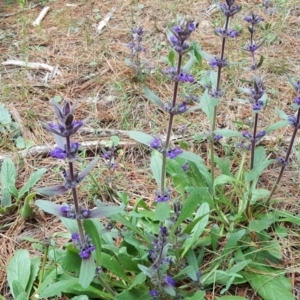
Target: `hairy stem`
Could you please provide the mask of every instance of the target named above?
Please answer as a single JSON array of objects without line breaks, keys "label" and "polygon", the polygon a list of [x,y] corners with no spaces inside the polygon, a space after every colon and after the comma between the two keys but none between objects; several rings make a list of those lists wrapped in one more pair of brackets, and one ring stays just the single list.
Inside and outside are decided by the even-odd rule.
[{"label": "hairy stem", "polygon": [[298,130],[298,126],[300,119],[300,109],[298,109],[297,113],[297,117],[296,124],[294,128],[290,143],[285,157],[284,162],[282,165],[280,172],[276,181],[266,201],[266,205],[268,205],[272,197],[278,186],[281,179],[286,166],[288,164],[288,160],[291,153],[291,152],[295,139]]},{"label": "hairy stem", "polygon": [[99,282],[106,291],[107,289],[107,293],[108,292],[113,296],[115,297],[117,294],[117,293],[113,291],[111,287],[100,277],[100,274],[97,279],[98,279]]},{"label": "hairy stem", "polygon": [[[172,128],[174,116],[171,112],[170,115],[167,130],[166,139],[164,149],[165,150],[162,154],[162,165],[161,184],[161,193],[165,193],[166,169],[166,161],[167,155],[166,157],[166,152],[169,146],[171,135]],[[174,87],[172,101],[172,108],[175,108],[178,92],[179,83],[177,79],[174,84]],[[181,74],[180,73],[182,61],[182,54],[179,54],[178,58],[177,75]]]},{"label": "hairy stem", "polygon": [[[211,173],[212,187],[214,183],[214,137],[214,133],[216,126],[216,124],[217,106],[215,106],[213,112],[213,119],[211,127],[211,134],[212,132],[210,139],[210,151],[211,169]],[[222,67],[220,65],[218,68],[217,81],[216,88],[216,92],[218,92],[220,88]],[[222,39],[221,54],[221,58],[220,56],[221,61],[223,61],[225,53],[225,49],[226,39],[224,36]],[[228,30],[229,23],[230,17],[226,15],[225,27],[224,25],[225,30]]]},{"label": "hairy stem", "polygon": [[[72,187],[72,191],[73,201],[75,209],[76,215],[79,215],[80,211],[79,210],[79,204],[76,187]],[[80,238],[81,243],[84,244],[85,242],[85,237],[82,223],[80,219],[76,219],[77,221]],[[68,162],[69,170],[69,174],[71,182],[74,182],[75,178],[74,173],[74,166],[73,162],[69,161]],[[71,149],[71,144],[70,137],[66,137],[66,148],[67,153],[69,153]]]}]

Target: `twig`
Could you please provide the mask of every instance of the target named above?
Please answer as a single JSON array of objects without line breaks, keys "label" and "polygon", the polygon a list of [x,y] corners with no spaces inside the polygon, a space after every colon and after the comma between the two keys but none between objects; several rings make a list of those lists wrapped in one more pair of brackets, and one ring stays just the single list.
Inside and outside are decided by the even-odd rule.
[{"label": "twig", "polygon": [[32,24],[34,26],[39,26],[41,22],[44,18],[50,9],[50,8],[51,7],[47,6],[43,8],[39,15],[36,19]]},{"label": "twig", "polygon": [[105,27],[107,23],[110,19],[115,11],[114,7],[111,11],[112,12],[107,13],[104,18],[105,19],[101,20],[97,27],[96,31],[97,35],[99,35],[104,27]]},{"label": "twig", "polygon": [[[57,67],[53,67],[47,64],[41,63],[27,62],[16,60],[8,60],[4,62],[2,62],[2,65],[12,65],[16,66],[29,68],[32,69],[38,69],[36,70],[42,69],[47,70],[51,72]],[[57,70],[56,74],[61,75],[61,72]]]},{"label": "twig", "polygon": [[38,6],[42,5],[42,2],[41,2],[39,3],[38,3],[34,5],[31,7],[17,11],[17,12],[5,14],[0,14],[0,18],[7,18],[11,16],[17,15],[18,14],[23,13],[29,10],[33,9]]}]

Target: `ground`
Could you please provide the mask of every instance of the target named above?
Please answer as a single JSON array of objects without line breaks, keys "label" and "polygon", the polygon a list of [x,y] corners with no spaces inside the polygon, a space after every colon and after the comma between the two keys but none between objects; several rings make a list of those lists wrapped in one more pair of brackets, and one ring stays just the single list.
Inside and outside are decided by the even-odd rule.
[{"label": "ground", "polygon": [[[54,121],[53,111],[49,103],[49,99],[65,99],[78,104],[76,119],[89,118],[89,123],[77,137],[79,142],[85,142],[84,155],[91,158],[112,135],[118,135],[121,141],[117,159],[120,168],[111,175],[100,163],[94,174],[95,182],[84,186],[80,191],[80,197],[88,202],[94,197],[101,197],[106,201],[112,201],[109,187],[113,177],[115,190],[127,190],[132,202],[139,197],[152,201],[155,185],[149,174],[149,153],[142,147],[129,140],[126,134],[127,130],[141,130],[153,134],[165,134],[166,122],[165,115],[146,99],[142,90],[143,84],[153,90],[163,99],[171,98],[173,84],[165,79],[160,71],[166,67],[163,57],[168,55],[170,49],[164,30],[175,21],[177,16],[188,16],[200,24],[191,38],[199,43],[204,50],[215,55],[220,52],[220,40],[214,33],[214,27],[222,26],[222,16],[213,7],[213,1],[206,0],[196,1],[149,0],[141,1],[118,0],[112,1],[28,1],[22,9],[21,1],[2,0],[0,8],[0,102],[5,105],[21,129],[21,136],[35,146],[42,145],[50,146],[54,144],[53,137],[41,128],[39,121]],[[230,41],[226,53],[231,65],[225,72],[222,84],[225,91],[218,113],[218,125],[227,128],[235,128],[237,122],[247,122],[250,116],[250,108],[236,100],[242,97],[236,89],[252,76],[249,71],[245,71],[241,64],[250,59],[242,49],[249,37],[243,17],[254,10],[265,19],[264,27],[260,28],[258,35],[264,42],[259,52],[264,58],[263,67],[258,71],[264,76],[269,98],[269,103],[260,121],[260,129],[278,120],[274,107],[291,114],[289,104],[293,102],[294,93],[286,78],[286,74],[299,79],[300,73],[300,4],[295,0],[277,0],[273,9],[264,9],[261,1],[236,0],[244,9],[233,19],[233,26],[242,32],[237,39]],[[55,217],[43,214],[37,210],[32,218],[23,220],[17,212],[1,216],[0,225],[0,290],[4,296],[8,295],[5,266],[16,249],[25,248],[32,250],[29,242],[22,240],[22,236],[44,239],[59,231],[65,230]],[[21,187],[33,171],[43,166],[50,170],[37,185],[41,186],[59,183],[59,163],[47,155],[47,149],[43,152],[34,151],[25,156],[20,154],[10,133],[0,135],[0,157],[11,156],[18,166],[17,186]],[[142,59],[148,61],[152,68],[142,84],[135,78],[133,70],[124,62],[131,56],[128,44],[131,40],[130,29],[142,26],[145,31],[143,43],[146,51],[142,53]],[[293,153],[292,162],[285,175],[279,194],[283,200],[280,204],[299,214],[297,200],[299,193],[299,149],[296,145]],[[181,125],[189,125],[185,137],[196,152],[200,150],[205,160],[206,146],[192,143],[192,136],[208,129],[208,124],[202,112],[194,112],[186,117],[179,117],[174,127],[174,135],[179,136]],[[271,156],[282,155],[286,152],[288,129],[284,128],[263,141]],[[45,79],[47,71],[1,64],[10,59],[58,66],[59,73],[52,79]],[[288,267],[294,266],[299,256],[299,240],[292,238],[284,249]],[[42,7],[47,5],[51,8],[40,26],[34,27],[32,23],[38,15]],[[278,170],[273,168],[264,173],[263,179],[265,187],[271,186]],[[113,14],[100,33],[96,32],[97,25],[109,12]],[[200,93],[202,89],[195,85],[186,89],[185,93]],[[203,61],[203,66],[197,65],[193,70],[196,75],[209,66]],[[247,295],[248,291],[247,287],[236,291],[237,295]],[[57,197],[57,203],[64,202],[64,197]],[[254,294],[250,299],[258,299]]]}]

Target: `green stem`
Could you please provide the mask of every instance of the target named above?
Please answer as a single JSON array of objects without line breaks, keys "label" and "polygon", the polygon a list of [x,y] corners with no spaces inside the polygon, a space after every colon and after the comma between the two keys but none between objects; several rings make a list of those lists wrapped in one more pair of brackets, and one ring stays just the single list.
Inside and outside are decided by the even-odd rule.
[{"label": "green stem", "polygon": [[99,275],[98,277],[98,280],[99,282],[106,291],[107,289],[107,293],[108,291],[112,296],[116,296],[118,294],[114,291],[113,291],[111,287],[103,280],[102,279]]},{"label": "green stem", "polygon": [[39,278],[39,287],[42,282],[43,282],[44,276],[45,268],[48,256],[49,250],[49,243],[47,243],[49,242],[45,243],[45,249],[44,253],[43,260],[41,268],[41,270]]}]

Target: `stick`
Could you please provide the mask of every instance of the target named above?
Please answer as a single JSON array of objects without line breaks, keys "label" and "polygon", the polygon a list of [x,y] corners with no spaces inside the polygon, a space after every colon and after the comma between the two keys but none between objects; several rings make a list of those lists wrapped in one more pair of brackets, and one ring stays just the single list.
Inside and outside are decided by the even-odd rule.
[{"label": "stick", "polygon": [[44,7],[37,18],[32,24],[34,26],[39,26],[41,22],[44,18],[50,9],[50,8],[51,7],[47,6],[45,7]]},{"label": "stick", "polygon": [[100,22],[97,27],[96,32],[99,35],[104,27],[105,27],[108,21],[109,21],[113,14],[115,10],[113,7],[112,11],[105,15],[104,19],[100,21]]},{"label": "stick", "polygon": [[[8,60],[4,62],[2,62],[2,65],[12,65],[22,67],[26,67],[32,69],[38,69],[36,70],[42,69],[47,70],[51,72],[53,72],[53,71],[55,67],[53,67],[47,64],[41,63],[27,62],[16,60]],[[61,75],[61,72],[59,71],[55,72],[59,75]]]}]

